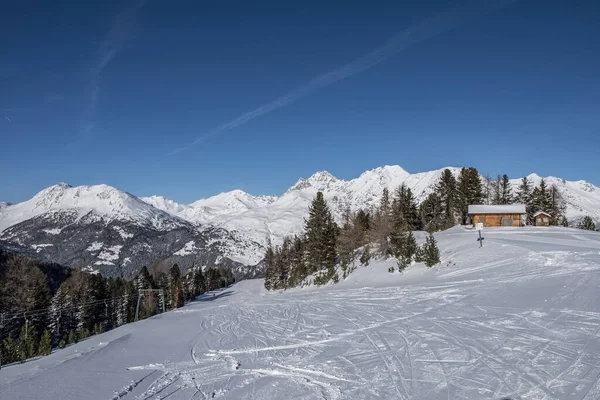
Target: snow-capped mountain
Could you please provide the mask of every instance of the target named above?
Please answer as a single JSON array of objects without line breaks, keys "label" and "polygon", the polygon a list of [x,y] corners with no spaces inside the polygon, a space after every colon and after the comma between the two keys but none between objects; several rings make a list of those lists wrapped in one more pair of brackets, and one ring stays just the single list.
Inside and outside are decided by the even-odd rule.
[{"label": "snow-capped mountain", "polygon": [[206,227],[200,230],[196,225],[151,205],[130,194],[106,185],[72,187],[62,182],[43,190],[27,201],[0,209],[0,239],[32,251],[40,258],[70,266],[100,271],[104,274],[129,276],[143,266],[162,260],[171,264],[175,262],[185,268],[194,264],[207,266],[222,265],[233,269],[238,278],[255,274],[246,267],[258,263],[262,257],[262,246],[218,227]]},{"label": "snow-capped mountain", "polygon": [[12,204],[9,203],[0,201],[0,209],[7,207]]},{"label": "snow-capped mountain", "polygon": [[[393,190],[403,183],[410,187],[418,202],[424,200],[432,191],[444,170],[448,169],[457,177],[460,171],[459,167],[449,167],[427,172],[411,174],[399,166],[385,166],[364,172],[357,178],[350,180],[339,179],[325,171],[317,172],[307,179],[301,178],[281,196],[255,197],[241,191],[225,193],[187,205],[180,205],[168,201],[169,207],[162,207],[160,203],[151,200],[143,199],[153,205],[191,222],[223,227],[228,230],[237,232],[246,239],[265,244],[268,238],[275,243],[280,243],[284,236],[302,232],[304,220],[309,205],[318,191],[322,191],[337,221],[341,221],[344,212],[348,209],[352,211],[378,206],[384,187]],[[548,176],[547,183],[556,185],[564,195],[567,207],[567,217],[573,225],[586,214],[600,222],[600,189],[585,181],[572,182]],[[537,186],[542,178],[534,173],[527,177]],[[510,180],[515,190],[521,179]]]},{"label": "snow-capped mountain", "polygon": [[[168,263],[176,262],[184,268],[193,265],[225,265],[233,268],[237,277],[253,276],[260,272],[260,267],[254,268],[263,258],[264,246],[269,239],[277,245],[285,236],[302,232],[308,207],[318,191],[323,191],[334,216],[340,222],[345,211],[376,207],[379,203],[384,187],[393,190],[404,183],[411,188],[417,200],[422,201],[433,189],[444,169],[412,174],[397,166],[386,166],[367,171],[351,181],[339,179],[325,171],[318,172],[306,179],[300,179],[280,196],[254,196],[237,189],[189,204],[181,204],[160,196],[140,198],[106,185],[72,187],[63,183],[44,189],[30,200],[17,204],[0,206],[0,243],[10,243],[33,252],[42,258],[74,267],[97,269],[107,274],[131,274],[140,267],[161,260]],[[555,185],[562,191],[567,207],[567,217],[573,225],[586,214],[600,223],[600,188],[584,181],[567,181],[549,176],[546,183]],[[542,178],[533,174],[528,177],[536,186]],[[449,167],[453,174],[458,175],[460,168]],[[512,179],[513,189],[518,186],[520,179]]]}]

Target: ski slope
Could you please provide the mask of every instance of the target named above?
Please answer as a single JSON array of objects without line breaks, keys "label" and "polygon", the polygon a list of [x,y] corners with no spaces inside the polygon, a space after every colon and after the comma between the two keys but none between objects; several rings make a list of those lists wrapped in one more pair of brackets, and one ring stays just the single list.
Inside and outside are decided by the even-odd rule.
[{"label": "ski slope", "polygon": [[170,399],[502,399],[599,399],[600,395],[600,233],[560,228],[501,228],[485,230],[484,248],[478,248],[475,232],[455,228],[437,235],[444,262],[433,270],[416,263],[403,274],[386,272],[392,261],[377,261],[358,269],[339,285],[295,289],[282,293],[264,293],[262,280],[245,281],[174,311],[102,334],[43,358],[0,369],[0,399]]}]

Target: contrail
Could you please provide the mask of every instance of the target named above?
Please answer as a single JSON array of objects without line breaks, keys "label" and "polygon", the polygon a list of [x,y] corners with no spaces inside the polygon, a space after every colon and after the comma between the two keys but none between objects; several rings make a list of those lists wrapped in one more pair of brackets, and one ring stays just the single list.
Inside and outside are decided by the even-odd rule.
[{"label": "contrail", "polygon": [[453,9],[428,18],[417,24],[397,34],[370,52],[346,64],[314,78],[305,84],[276,99],[219,126],[181,147],[171,151],[168,155],[176,154],[202,142],[211,137],[219,135],[227,131],[245,124],[250,121],[277,109],[284,107],[314,92],[374,67],[391,57],[405,50],[418,43],[452,29],[468,20],[482,16],[520,0],[474,0]]},{"label": "contrail", "polygon": [[8,122],[12,124],[12,122],[10,118],[5,114],[4,113],[5,118]]},{"label": "contrail", "polygon": [[122,10],[114,17],[109,30],[105,36],[98,49],[94,64],[89,68],[88,102],[86,106],[82,117],[83,121],[82,128],[83,132],[87,134],[93,129],[94,125],[93,120],[98,101],[102,76],[102,72],[113,59],[122,49],[131,36],[135,21],[138,13],[144,5],[146,0],[133,0],[126,8]]}]

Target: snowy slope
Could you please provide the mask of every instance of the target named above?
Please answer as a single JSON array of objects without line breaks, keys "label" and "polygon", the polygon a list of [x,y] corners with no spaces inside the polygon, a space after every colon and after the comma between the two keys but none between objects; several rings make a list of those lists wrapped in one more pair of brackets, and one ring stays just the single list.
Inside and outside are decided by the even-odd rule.
[{"label": "snowy slope", "polygon": [[213,296],[209,294],[182,309],[98,335],[41,359],[3,368],[0,372],[0,397],[15,400],[42,398],[71,400],[138,399],[316,399],[519,399],[530,400],[551,399],[590,400],[600,398],[600,303],[597,296],[600,285],[600,233],[558,228],[487,229],[484,248],[477,248],[476,233],[456,228],[436,235],[444,262],[431,270],[417,263],[402,274],[386,272],[391,261],[374,261],[367,267],[360,267],[339,285],[298,289],[280,293],[264,293],[262,280],[245,281]]}]

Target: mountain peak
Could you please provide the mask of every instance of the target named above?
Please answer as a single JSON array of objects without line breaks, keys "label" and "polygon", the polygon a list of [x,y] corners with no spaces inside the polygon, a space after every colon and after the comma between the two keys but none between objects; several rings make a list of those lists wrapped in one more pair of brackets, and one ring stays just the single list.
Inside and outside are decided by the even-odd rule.
[{"label": "mountain peak", "polygon": [[317,181],[321,182],[328,181],[337,180],[337,178],[335,177],[327,171],[323,170],[324,171],[319,171],[315,173],[309,178],[308,177],[308,181]]}]

